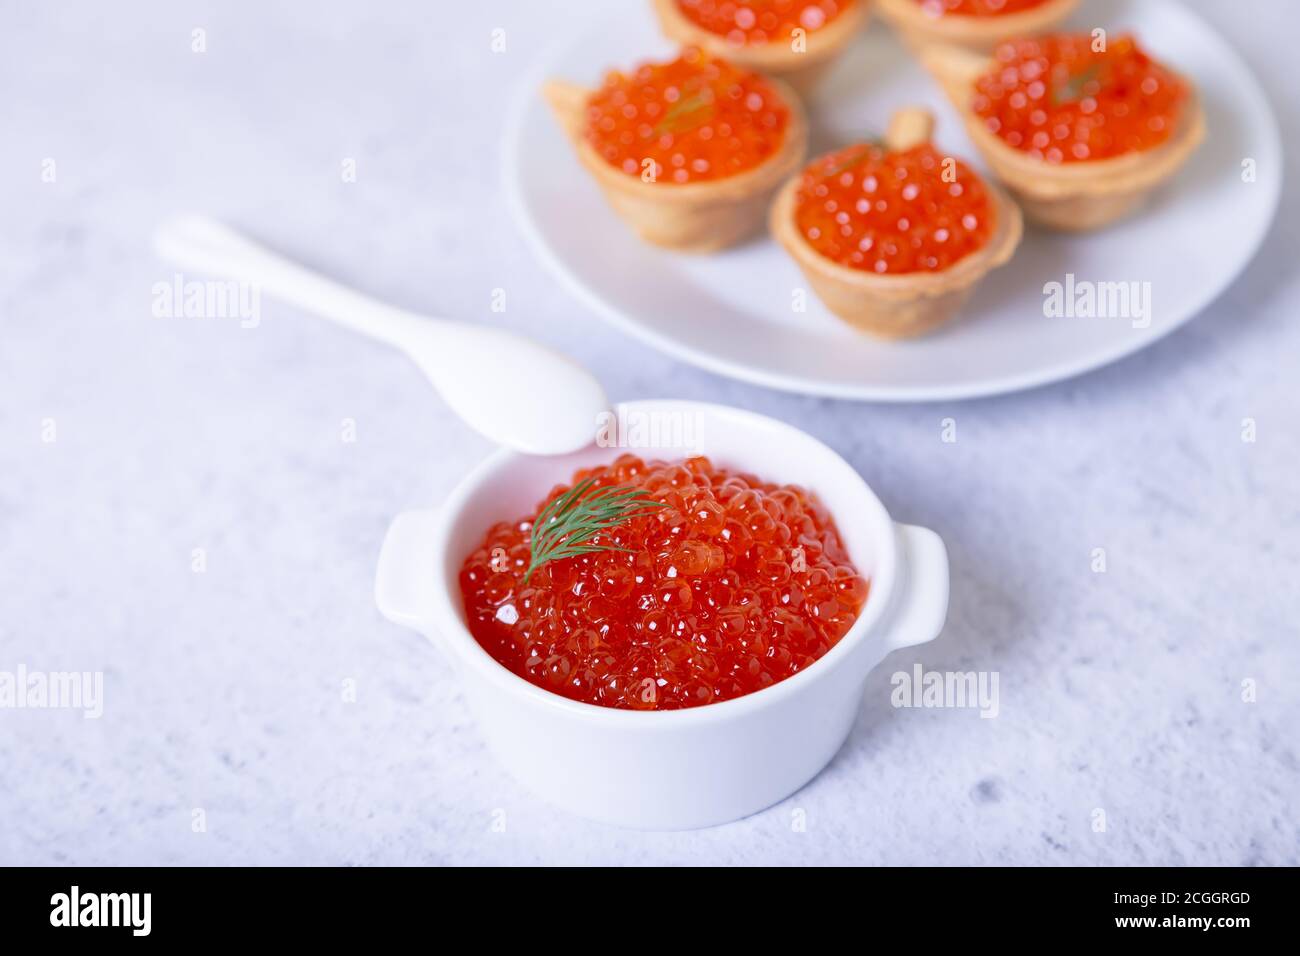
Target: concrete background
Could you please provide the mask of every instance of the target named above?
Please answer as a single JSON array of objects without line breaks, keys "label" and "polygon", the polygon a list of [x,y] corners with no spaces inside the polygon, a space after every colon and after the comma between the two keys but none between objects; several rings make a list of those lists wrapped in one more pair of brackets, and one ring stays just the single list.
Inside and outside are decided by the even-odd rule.
[{"label": "concrete background", "polygon": [[[1296,150],[1279,219],[1261,256],[1214,307],[1156,346],[1093,375],[1019,395],[965,403],[886,407],[802,398],[727,381],[663,358],[600,323],[545,272],[510,220],[498,171],[506,107],[557,31],[578,29],[595,2],[458,4],[455,15],[417,3],[149,2],[114,9],[88,2],[14,8],[0,37],[0,199],[0,669],[104,671],[104,716],[92,721],[73,711],[0,709],[0,863],[762,863],[1297,864],[1300,511],[1296,495],[1299,323]],[[894,656],[872,675],[857,728],[829,770],[784,803],[737,824],[689,834],[634,833],[588,823],[536,803],[486,754],[446,662],[424,642],[380,619],[370,598],[376,553],[391,515],[438,499],[489,448],[450,416],[403,357],[266,299],[256,329],[232,319],[154,319],[151,288],[175,271],[151,256],[146,239],[158,219],[189,208],[214,213],[354,286],[419,311],[508,325],[560,346],[597,371],[614,399],[673,395],[746,406],[797,424],[839,449],[900,518],[939,529],[954,563],[950,624],[936,643]],[[1252,57],[1291,143],[1298,133],[1293,51],[1300,7],[1277,0],[1233,4],[1191,3]],[[888,674],[919,661],[927,667],[998,671],[1001,715],[892,709]],[[490,53],[492,28],[507,29],[508,53]],[[958,420],[959,442],[940,442],[942,418]],[[508,312],[490,312],[491,289],[508,289]],[[357,159],[357,182],[341,182],[340,162]],[[1096,547],[1107,549],[1107,574],[1089,568]],[[1241,441],[1242,419],[1257,421],[1257,442]],[[206,30],[206,53],[191,51],[192,29]]]}]

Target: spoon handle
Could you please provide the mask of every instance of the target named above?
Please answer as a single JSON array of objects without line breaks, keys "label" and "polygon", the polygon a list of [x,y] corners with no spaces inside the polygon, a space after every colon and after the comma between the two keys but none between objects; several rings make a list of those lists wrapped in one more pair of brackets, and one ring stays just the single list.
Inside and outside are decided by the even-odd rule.
[{"label": "spoon handle", "polygon": [[592,442],[599,419],[610,407],[600,383],[585,369],[562,354],[524,337],[496,327],[425,318],[378,302],[319,275],[247,239],[222,224],[200,217],[187,217],[163,223],[153,237],[157,254],[185,268],[255,285],[262,291],[404,351],[419,367],[459,418],[496,443],[530,454],[564,454],[581,448]]},{"label": "spoon handle", "polygon": [[394,346],[402,347],[418,329],[424,337],[444,326],[439,320],[416,316],[372,299],[309,270],[250,240],[219,222],[201,216],[187,216],[164,222],[155,232],[153,240],[156,253],[181,267],[255,285],[271,296],[327,318],[341,325]]}]

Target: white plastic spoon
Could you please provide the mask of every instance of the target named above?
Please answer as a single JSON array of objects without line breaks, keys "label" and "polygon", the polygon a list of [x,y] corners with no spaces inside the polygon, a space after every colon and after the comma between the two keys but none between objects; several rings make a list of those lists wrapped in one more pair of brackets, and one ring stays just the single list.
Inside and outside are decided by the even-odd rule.
[{"label": "white plastic spoon", "polygon": [[269,251],[220,223],[201,217],[184,217],[163,223],[153,235],[156,254],[182,267],[256,285],[263,292],[403,350],[418,365],[451,408],[470,426],[501,445],[529,454],[562,454],[582,448],[595,440],[599,416],[610,407],[602,387],[591,374],[575,362],[542,345],[501,329],[419,316],[370,299]]}]

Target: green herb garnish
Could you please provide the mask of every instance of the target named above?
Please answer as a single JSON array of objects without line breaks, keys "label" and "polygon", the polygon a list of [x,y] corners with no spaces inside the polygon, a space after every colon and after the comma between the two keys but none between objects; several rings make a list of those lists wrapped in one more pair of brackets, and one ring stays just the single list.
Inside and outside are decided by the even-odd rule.
[{"label": "green herb garnish", "polygon": [[612,486],[598,488],[588,494],[596,478],[590,477],[577,483],[568,491],[549,502],[538,515],[533,525],[531,540],[531,559],[523,579],[526,584],[535,569],[551,561],[606,550],[629,552],[633,549],[603,543],[591,543],[598,534],[635,518],[645,516],[667,504],[652,499],[646,490]]},{"label": "green herb garnish", "polygon": [[712,113],[714,99],[710,91],[702,90],[688,97],[680,98],[672,104],[654,130],[658,134],[685,132],[705,122]]},{"label": "green herb garnish", "polygon": [[1054,85],[1052,89],[1052,104],[1058,106],[1077,101],[1083,97],[1085,88],[1089,83],[1099,78],[1101,71],[1101,65],[1097,63],[1092,63],[1082,71],[1069,77],[1065,83]]},{"label": "green herb garnish", "polygon": [[862,141],[856,150],[830,168],[819,173],[824,177],[828,178],[833,177],[861,163],[872,156],[873,149],[883,149],[884,145],[883,140],[878,137],[868,137]]}]

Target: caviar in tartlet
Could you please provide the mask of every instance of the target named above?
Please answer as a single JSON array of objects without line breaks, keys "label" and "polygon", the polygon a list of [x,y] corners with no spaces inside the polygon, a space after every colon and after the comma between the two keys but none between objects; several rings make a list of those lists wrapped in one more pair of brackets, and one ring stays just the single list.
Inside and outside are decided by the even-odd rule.
[{"label": "caviar in tartlet", "polygon": [[883,145],[858,144],[820,158],[788,180],[778,193],[769,215],[769,226],[827,309],[859,330],[894,340],[928,334],[956,317],[981,279],[1011,258],[1023,234],[1020,211],[993,182],[985,182],[961,161],[931,146],[935,117],[925,108],[909,107],[897,110],[890,119]]},{"label": "caviar in tartlet", "polygon": [[976,80],[972,109],[1004,143],[1035,158],[1056,164],[1106,159],[1158,147],[1172,136],[1190,92],[1182,78],[1147,55],[1130,35],[1112,38],[1103,50],[1096,52],[1092,35],[1082,34],[1025,39],[1001,45],[995,53],[997,67]]},{"label": "caviar in tartlet", "polygon": [[900,274],[943,270],[986,244],[995,226],[996,210],[980,177],[959,160],[941,155],[929,142],[895,153],[872,143],[854,145],[816,160],[805,169],[795,199],[795,222],[802,236],[822,256],[846,266],[880,274]]},{"label": "caviar in tartlet", "polygon": [[756,167],[779,151],[790,121],[790,110],[774,87],[758,73],[746,71],[692,48],[668,63],[645,63],[630,73],[611,72],[587,103],[585,138],[605,161],[629,175],[660,182],[683,184],[722,179]]},{"label": "caviar in tartlet", "polygon": [[926,14],[936,18],[948,15],[976,17],[991,17],[1024,12],[1041,6],[1049,0],[915,0]]},{"label": "caviar in tartlet", "polygon": [[608,465],[577,472],[573,483],[595,479],[586,494],[603,487],[639,491],[656,504],[590,539],[600,550],[549,561],[531,570],[533,518],[568,488],[556,488],[530,517],[493,526],[461,568],[460,582],[469,630],[486,651],[506,668],[538,686],[578,701],[624,709],[669,710],[728,700],[768,687],[812,665],[848,632],[868,595],[869,584],[851,564],[830,514],[806,489],[763,482],[753,475],[728,472],[700,456],[676,462],[646,461],[629,453]]},{"label": "caviar in tartlet", "polygon": [[821,29],[859,0],[676,0],[678,8],[687,19],[704,30],[723,37],[734,46],[753,46],[776,42],[789,42],[797,28],[811,33]]}]

